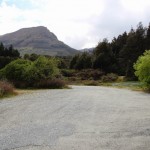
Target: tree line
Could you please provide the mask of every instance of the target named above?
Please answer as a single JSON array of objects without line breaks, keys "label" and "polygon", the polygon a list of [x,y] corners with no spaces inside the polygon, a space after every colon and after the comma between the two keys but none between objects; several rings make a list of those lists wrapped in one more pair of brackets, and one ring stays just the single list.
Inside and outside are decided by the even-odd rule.
[{"label": "tree line", "polygon": [[3,43],[0,43],[0,69],[4,67],[9,63],[14,60],[20,57],[20,52],[19,54],[18,50],[14,49],[12,45],[11,45],[8,47],[4,47]]},{"label": "tree line", "polygon": [[133,64],[137,61],[138,57],[142,55],[145,51],[150,49],[150,23],[148,27],[143,27],[142,23],[141,22],[137,25],[137,29],[130,28],[132,29],[128,32],[130,33],[125,32],[117,37],[114,37],[112,41],[110,43],[107,39],[103,39],[103,41],[98,43],[92,54],[85,52],[81,54],[75,55],[72,59],[70,63],[70,68],[73,69],[78,69],[78,70],[90,68],[96,69],[100,69],[106,73],[115,73],[119,75],[125,76],[128,78],[133,79],[135,78]]}]

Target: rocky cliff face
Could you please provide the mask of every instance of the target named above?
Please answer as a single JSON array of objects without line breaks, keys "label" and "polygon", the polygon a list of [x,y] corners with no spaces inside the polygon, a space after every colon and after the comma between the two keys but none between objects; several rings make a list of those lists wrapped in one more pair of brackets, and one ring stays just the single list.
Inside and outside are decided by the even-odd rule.
[{"label": "rocky cliff face", "polygon": [[78,51],[70,47],[57,39],[56,35],[55,35],[51,32],[45,27],[41,26],[38,27],[24,28],[12,33],[7,34],[0,36],[0,42],[3,42],[4,46],[5,44],[6,46],[11,44],[20,51],[21,55],[25,54],[26,53],[30,54],[33,53],[44,55],[49,55],[54,56],[58,55],[59,56],[66,56],[73,55],[78,53]]}]

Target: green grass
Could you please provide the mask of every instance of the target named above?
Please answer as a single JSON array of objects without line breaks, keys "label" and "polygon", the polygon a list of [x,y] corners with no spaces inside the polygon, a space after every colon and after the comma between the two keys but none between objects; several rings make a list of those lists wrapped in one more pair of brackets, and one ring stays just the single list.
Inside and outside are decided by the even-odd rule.
[{"label": "green grass", "polygon": [[109,86],[117,88],[122,88],[138,91],[144,91],[143,88],[144,90],[144,85],[138,81],[125,81],[123,82],[106,83],[102,83],[103,86]]},{"label": "green grass", "polygon": [[80,85],[95,86],[105,86],[117,88],[121,88],[128,89],[136,91],[146,91],[144,85],[138,81],[123,81],[123,79],[119,80],[118,80],[115,82],[103,82],[100,80],[83,80],[80,78],[72,78],[74,79],[70,78],[71,79],[67,78],[65,79],[67,83],[67,84],[74,85]]}]

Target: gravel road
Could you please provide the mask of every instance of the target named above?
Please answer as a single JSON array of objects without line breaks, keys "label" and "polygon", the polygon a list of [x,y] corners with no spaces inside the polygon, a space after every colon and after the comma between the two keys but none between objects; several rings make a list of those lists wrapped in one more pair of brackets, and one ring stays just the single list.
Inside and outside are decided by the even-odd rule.
[{"label": "gravel road", "polygon": [[0,100],[0,150],[150,150],[150,94],[121,89],[103,87],[83,86],[72,86],[72,89],[54,90],[39,90],[32,93],[24,94],[11,98]]}]

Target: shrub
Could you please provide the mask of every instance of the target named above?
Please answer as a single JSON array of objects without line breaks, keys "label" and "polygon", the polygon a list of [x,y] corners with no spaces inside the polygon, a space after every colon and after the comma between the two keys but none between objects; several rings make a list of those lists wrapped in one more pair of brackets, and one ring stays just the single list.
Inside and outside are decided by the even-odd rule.
[{"label": "shrub", "polygon": [[59,70],[57,66],[58,65],[58,61],[54,58],[47,58],[42,56],[40,57],[35,61],[33,66],[40,72],[38,72],[41,80],[41,76],[43,79],[52,78],[59,74]]},{"label": "shrub", "polygon": [[73,77],[75,74],[75,70],[67,69],[62,69],[61,72],[64,77]]},{"label": "shrub", "polygon": [[82,80],[80,78],[76,77],[69,77],[67,78],[69,81],[73,81]]},{"label": "shrub", "polygon": [[146,50],[148,51],[144,52],[143,56],[140,56],[137,61],[134,65],[135,73],[136,76],[138,77],[139,81],[143,82],[148,90],[150,90],[150,50]]},{"label": "shrub", "polygon": [[109,74],[102,76],[102,82],[113,82],[117,80],[118,79],[118,75],[117,75],[113,73],[109,73]]},{"label": "shrub", "polygon": [[101,78],[104,74],[105,73],[101,71],[96,69],[87,69],[79,71],[76,75],[77,77],[81,77],[83,79],[81,80],[85,80],[92,79],[97,80],[101,79]]},{"label": "shrub", "polygon": [[35,89],[36,88],[40,88],[53,89],[61,89],[67,87],[64,81],[63,81],[59,79],[55,79],[51,80],[49,79],[47,80],[42,80],[37,83],[34,84]]},{"label": "shrub", "polygon": [[100,84],[96,81],[92,80],[93,81],[89,81],[85,83],[85,85],[90,86],[98,86]]},{"label": "shrub", "polygon": [[9,80],[13,81],[15,79],[17,81],[25,81],[25,80],[24,76],[25,77],[24,73],[25,73],[27,68],[31,65],[32,62],[28,61],[29,60],[18,59],[14,61],[13,61],[10,63],[4,68],[0,71],[0,76]]},{"label": "shrub", "polygon": [[8,95],[15,94],[14,90],[14,86],[10,83],[6,81],[0,81],[0,97],[7,96]]},{"label": "shrub", "polygon": [[58,76],[59,72],[59,70],[57,66],[57,60],[53,58],[47,58],[42,56],[33,62],[29,60],[19,59],[16,60],[7,65],[6,67],[1,70],[0,71],[0,78],[5,78],[9,80],[14,83],[17,87],[23,87],[24,89],[24,86],[29,87],[33,87],[34,85],[34,83],[36,83],[42,80],[52,79],[56,77],[54,76]]},{"label": "shrub", "polygon": [[40,81],[41,80],[52,79],[59,74],[59,70],[57,66],[57,60],[53,58],[47,58],[42,56],[40,57],[29,66],[26,70],[24,76],[25,81],[27,81],[30,85],[31,86],[36,82]]},{"label": "shrub", "polygon": [[18,88],[24,89],[30,87],[30,84],[28,82],[22,81],[17,81],[13,80],[13,85]]}]

